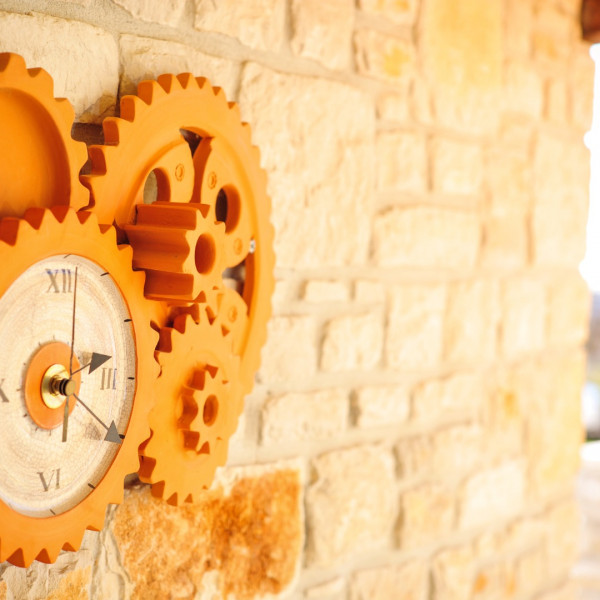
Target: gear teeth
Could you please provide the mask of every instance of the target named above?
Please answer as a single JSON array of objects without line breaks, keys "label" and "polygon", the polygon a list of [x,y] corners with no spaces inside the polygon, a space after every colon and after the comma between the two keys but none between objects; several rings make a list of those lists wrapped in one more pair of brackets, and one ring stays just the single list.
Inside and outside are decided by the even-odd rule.
[{"label": "gear teeth", "polygon": [[103,130],[105,143],[114,145],[118,145],[122,140],[127,139],[128,132],[131,127],[130,121],[119,117],[107,117],[103,122]]},{"label": "gear teeth", "polygon": [[0,54],[0,74],[7,74],[11,72],[21,72],[26,70],[26,64],[24,58],[20,55],[13,53],[5,52]]},{"label": "gear teeth", "polygon": [[159,98],[166,96],[166,92],[158,82],[154,80],[143,80],[138,85],[137,94],[148,106],[154,102]]},{"label": "gear teeth", "polygon": [[[54,84],[52,78],[44,69],[38,68],[27,69],[30,76],[35,82],[36,87],[39,86],[40,92],[45,94],[49,97],[52,97],[54,94]],[[73,118],[69,121],[72,122]]]},{"label": "gear teeth", "polygon": [[224,90],[221,87],[217,86],[212,88],[213,89],[213,93],[218,100],[219,101],[226,105],[228,104]]},{"label": "gear teeth", "polygon": [[0,223],[0,240],[14,247],[20,235],[20,231],[26,226],[30,226],[25,222],[13,217],[8,217],[1,220]]},{"label": "gear teeth", "polygon": [[51,564],[55,562],[58,557],[60,553],[61,549],[57,547],[58,548],[50,548],[52,549],[45,548],[41,550],[35,558],[36,561],[46,564]]},{"label": "gear teeth", "polygon": [[180,82],[176,76],[172,74],[163,74],[156,79],[166,93],[172,93],[184,90]]},{"label": "gear teeth", "polygon": [[147,109],[147,105],[137,96],[131,95],[127,95],[121,98],[120,107],[120,117],[130,122],[132,122],[142,114]]},{"label": "gear teeth", "polygon": [[93,180],[95,175],[104,175],[107,171],[106,153],[115,149],[108,146],[93,145],[88,147],[88,154],[92,164],[92,175],[85,174],[81,176],[81,181],[89,188]]},{"label": "gear teeth", "polygon": [[233,118],[237,121],[241,121],[241,114],[239,106],[237,102],[228,102],[228,106]]},{"label": "gear teeth", "polygon": [[196,77],[196,82],[199,89],[211,88],[212,89],[209,82],[208,81],[205,77]]},{"label": "gear teeth", "polygon": [[242,122],[241,125],[241,129],[246,139],[246,142],[251,145],[252,137],[252,133],[250,124],[246,122]]},{"label": "gear teeth", "polygon": [[199,88],[195,77],[190,73],[181,73],[176,76],[183,89],[186,90],[193,88]]},{"label": "gear teeth", "polygon": [[[56,100],[57,106],[60,112],[65,123],[70,124],[74,123],[75,117],[75,112],[73,107],[68,99],[64,98],[57,98]],[[84,143],[77,143],[78,151],[81,147],[86,151],[86,147]],[[87,151],[83,159],[82,164],[86,161],[87,155]]]}]

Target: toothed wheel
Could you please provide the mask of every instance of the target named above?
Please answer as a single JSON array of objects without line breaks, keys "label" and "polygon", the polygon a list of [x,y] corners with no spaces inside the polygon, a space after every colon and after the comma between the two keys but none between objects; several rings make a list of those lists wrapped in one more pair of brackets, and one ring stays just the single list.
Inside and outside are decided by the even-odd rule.
[{"label": "toothed wheel", "polygon": [[[102,223],[115,223],[122,233],[122,241],[126,241],[136,223],[136,207],[142,215],[145,182],[152,172],[156,176],[158,202],[196,204],[208,222],[219,222],[225,225],[222,264],[226,267],[224,278],[243,302],[244,326],[235,329],[235,346],[241,357],[240,375],[243,393],[250,392],[260,361],[260,352],[266,338],[266,325],[271,313],[270,300],[274,285],[273,227],[270,223],[270,201],[266,193],[266,175],[261,168],[258,149],[252,146],[249,125],[241,122],[238,105],[227,102],[222,89],[210,87],[206,79],[183,74],[160,76],[157,81],[144,81],[139,84],[137,96],[122,97],[120,118],[108,118],[103,122],[106,146],[90,146],[92,172],[81,178],[92,194],[88,209],[94,212]],[[171,299],[166,299],[161,326],[172,324]]]},{"label": "toothed wheel", "polygon": [[216,320],[211,321],[205,306],[190,310],[190,314],[180,314],[175,318],[173,326],[162,328],[156,356],[162,370],[156,384],[157,402],[150,415],[151,437],[141,448],[141,466],[139,474],[141,481],[153,484],[152,493],[172,504],[194,501],[202,491],[211,485],[216,468],[226,463],[229,438],[235,430],[242,406],[239,383],[239,359],[233,354],[231,330],[224,327]]},{"label": "toothed wheel", "polygon": [[61,549],[77,550],[85,529],[101,530],[107,504],[122,502],[124,477],[139,468],[138,448],[150,434],[148,418],[159,368],[152,356],[159,336],[147,325],[153,310],[143,294],[144,274],[132,271],[130,246],[117,246],[113,227],[99,226],[94,215],[57,206],[50,210],[35,208],[26,211],[23,219],[8,217],[0,220],[0,359],[3,366],[0,381],[0,503],[0,560],[27,567],[32,561],[54,562]]},{"label": "toothed wheel", "polygon": [[70,135],[75,113],[67,99],[55,99],[53,93],[53,81],[49,74],[41,69],[27,69],[22,56],[4,52],[0,56],[0,126],[2,130],[0,141],[0,217],[9,216],[21,217],[27,207],[51,207],[55,205],[68,205],[77,210],[89,203],[89,191],[79,182],[79,173],[88,158],[85,143],[74,141]]}]

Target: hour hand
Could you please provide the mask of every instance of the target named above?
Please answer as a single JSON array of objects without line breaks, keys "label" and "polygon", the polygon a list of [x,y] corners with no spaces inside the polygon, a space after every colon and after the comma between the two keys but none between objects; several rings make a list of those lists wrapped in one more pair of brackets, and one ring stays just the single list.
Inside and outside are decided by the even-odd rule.
[{"label": "hour hand", "polygon": [[93,352],[92,355],[90,362],[89,362],[73,372],[72,375],[73,375],[89,367],[89,373],[91,373],[97,369],[106,362],[112,358],[112,356],[102,354]]}]

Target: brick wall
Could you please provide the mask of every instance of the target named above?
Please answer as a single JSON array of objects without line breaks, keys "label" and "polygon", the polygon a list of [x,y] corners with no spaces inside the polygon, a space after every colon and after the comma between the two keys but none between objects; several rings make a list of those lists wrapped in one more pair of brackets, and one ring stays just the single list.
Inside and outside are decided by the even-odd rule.
[{"label": "brick wall", "polygon": [[129,485],[124,505],[110,510],[102,533],[87,532],[81,552],[63,554],[53,567],[35,563],[27,571],[0,565],[0,598],[291,598],[295,600],[460,600],[509,599],[564,600],[576,597],[568,576],[577,548],[577,518],[572,489],[580,442],[579,391],[583,375],[588,293],[576,270],[583,251],[590,161],[581,139],[591,120],[593,66],[576,24],[579,0],[169,0],[0,0],[0,50],[19,53],[54,76],[56,94],[68,96],[77,112],[76,136],[87,141],[99,140],[101,118],[114,113],[118,95],[134,91],[138,81],[166,72],[192,71],[223,87],[250,123],[268,175],[276,231],[277,277],[273,317],[256,384],[232,444],[229,463],[199,506],[175,508],[154,500],[143,486]]}]

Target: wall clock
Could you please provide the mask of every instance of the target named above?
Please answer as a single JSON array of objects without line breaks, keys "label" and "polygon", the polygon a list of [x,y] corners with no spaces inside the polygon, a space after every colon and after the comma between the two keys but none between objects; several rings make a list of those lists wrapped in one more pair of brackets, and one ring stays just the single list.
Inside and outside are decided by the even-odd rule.
[{"label": "wall clock", "polygon": [[[237,106],[226,101],[222,91],[191,75],[166,75],[140,84],[137,95],[122,97],[120,116],[103,121],[105,145],[90,147],[91,172],[78,178],[86,158],[85,147],[71,138],[72,109],[66,100],[54,100],[50,76],[40,69],[28,70],[19,55],[0,54],[0,114],[7,135],[0,142],[0,262],[0,448],[5,459],[0,467],[0,560],[27,567],[33,560],[53,562],[61,549],[78,549],[85,528],[101,529],[107,504],[122,501],[124,475],[139,471],[140,480],[152,484],[153,494],[173,504],[192,502],[211,484],[216,468],[226,462],[228,443],[243,408],[243,397],[251,389],[270,312],[274,258],[265,175]],[[150,176],[157,181],[157,195],[150,204],[143,194]]]}]

